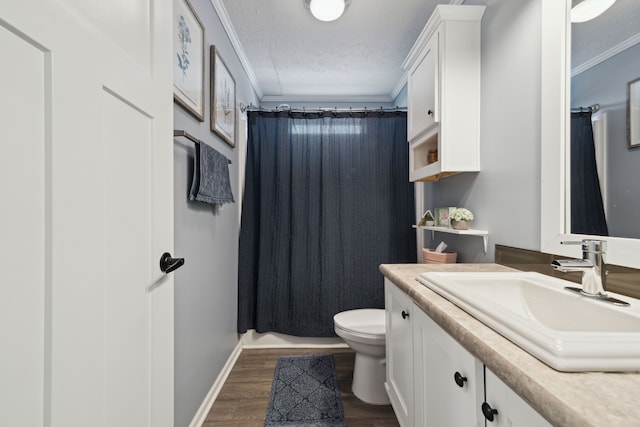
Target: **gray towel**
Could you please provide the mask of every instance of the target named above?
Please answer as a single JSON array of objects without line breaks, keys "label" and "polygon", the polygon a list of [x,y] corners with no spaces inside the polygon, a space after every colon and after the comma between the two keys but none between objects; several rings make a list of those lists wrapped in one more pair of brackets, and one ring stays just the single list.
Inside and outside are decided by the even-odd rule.
[{"label": "gray towel", "polygon": [[221,205],[227,203],[234,203],[230,182],[228,164],[227,158],[214,149],[203,142],[195,144],[194,171],[192,185],[190,191],[189,199],[209,203],[215,205]]}]

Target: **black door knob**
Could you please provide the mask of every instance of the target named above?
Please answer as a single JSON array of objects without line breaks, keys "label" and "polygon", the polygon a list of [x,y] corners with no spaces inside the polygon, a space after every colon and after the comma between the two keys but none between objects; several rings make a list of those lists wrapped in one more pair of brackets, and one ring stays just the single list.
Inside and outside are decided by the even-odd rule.
[{"label": "black door knob", "polygon": [[491,422],[494,420],[494,416],[498,414],[498,410],[491,408],[491,407],[487,402],[483,402],[482,406],[481,407],[483,414],[487,420]]},{"label": "black door knob", "polygon": [[455,382],[459,387],[463,387],[465,382],[467,381],[467,377],[465,377],[461,374],[459,372],[455,372],[454,377]]},{"label": "black door knob", "polygon": [[184,258],[172,258],[170,253],[166,252],[160,257],[160,268],[163,273],[169,273],[177,269],[183,265],[185,261]]},{"label": "black door knob", "polygon": [[403,310],[401,314],[403,319],[405,319],[409,317],[409,313]]}]

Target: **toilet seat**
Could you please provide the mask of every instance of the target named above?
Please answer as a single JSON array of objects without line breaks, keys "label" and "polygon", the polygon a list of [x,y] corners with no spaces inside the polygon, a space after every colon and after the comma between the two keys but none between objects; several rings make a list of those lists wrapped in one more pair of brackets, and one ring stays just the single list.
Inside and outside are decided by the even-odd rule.
[{"label": "toilet seat", "polygon": [[339,335],[338,330],[346,334],[352,339],[356,341],[372,344],[384,344],[385,340],[385,313],[384,309],[356,309],[339,313],[334,316],[334,323],[336,331]]}]

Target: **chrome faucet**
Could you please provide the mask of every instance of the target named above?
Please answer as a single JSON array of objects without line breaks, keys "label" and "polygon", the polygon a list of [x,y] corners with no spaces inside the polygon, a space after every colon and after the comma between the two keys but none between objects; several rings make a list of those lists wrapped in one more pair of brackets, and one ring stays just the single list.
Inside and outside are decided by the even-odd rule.
[{"label": "chrome faucet", "polygon": [[555,260],[550,264],[557,270],[563,272],[571,272],[582,271],[582,288],[570,287],[564,289],[579,293],[585,296],[613,303],[617,305],[629,305],[628,303],[609,296],[606,291],[606,285],[607,267],[604,258],[606,251],[606,241],[591,239],[585,239],[581,241],[563,241],[562,244],[582,244],[582,260],[576,260],[571,259],[563,260]]}]

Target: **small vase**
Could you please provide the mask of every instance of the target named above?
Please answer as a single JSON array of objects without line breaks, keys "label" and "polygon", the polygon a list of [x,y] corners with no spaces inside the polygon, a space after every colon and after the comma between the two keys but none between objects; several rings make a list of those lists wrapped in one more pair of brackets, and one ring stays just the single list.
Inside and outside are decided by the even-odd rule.
[{"label": "small vase", "polygon": [[460,230],[467,230],[469,227],[470,222],[467,220],[451,220],[451,226],[453,229]]}]

